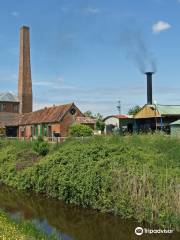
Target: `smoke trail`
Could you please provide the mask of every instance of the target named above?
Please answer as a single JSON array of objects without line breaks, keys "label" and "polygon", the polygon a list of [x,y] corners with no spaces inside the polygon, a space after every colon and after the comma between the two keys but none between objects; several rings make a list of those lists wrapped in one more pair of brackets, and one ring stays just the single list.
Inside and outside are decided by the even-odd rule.
[{"label": "smoke trail", "polygon": [[150,52],[143,35],[142,31],[136,29],[134,30],[126,30],[122,33],[121,37],[122,41],[122,46],[126,47],[125,48],[127,53],[127,57],[132,60],[142,73],[146,72],[147,71],[151,71],[156,72],[156,62],[154,57],[153,56],[152,52]]}]

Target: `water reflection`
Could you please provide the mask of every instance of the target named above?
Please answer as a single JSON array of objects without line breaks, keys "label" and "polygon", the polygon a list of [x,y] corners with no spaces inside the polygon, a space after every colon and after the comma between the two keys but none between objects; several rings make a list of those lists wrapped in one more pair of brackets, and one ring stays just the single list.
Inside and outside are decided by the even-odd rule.
[{"label": "water reflection", "polygon": [[10,213],[15,217],[19,216],[25,219],[29,219],[35,221],[36,225],[41,225],[45,231],[49,232],[49,233],[56,230],[65,240],[119,240],[153,239],[158,240],[170,239],[175,240],[180,239],[180,237],[177,233],[172,235],[154,235],[150,236],[145,235],[140,237],[135,236],[134,231],[138,224],[131,221],[123,221],[118,217],[112,216],[108,214],[96,213],[98,212],[87,209],[83,209],[79,207],[65,204],[60,201],[52,199],[44,198],[44,196],[15,190],[4,186],[0,186],[0,208],[4,209]]}]

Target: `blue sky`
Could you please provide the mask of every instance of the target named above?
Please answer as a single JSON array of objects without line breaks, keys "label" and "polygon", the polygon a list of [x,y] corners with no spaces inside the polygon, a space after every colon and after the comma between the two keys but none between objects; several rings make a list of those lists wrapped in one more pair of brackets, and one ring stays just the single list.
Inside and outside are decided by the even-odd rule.
[{"label": "blue sky", "polygon": [[[31,36],[31,59],[34,100],[34,110],[49,105],[65,103],[74,101],[82,111],[90,110],[95,113],[99,112],[105,115],[117,113],[117,101],[122,100],[122,112],[126,113],[129,108],[137,104],[142,105],[146,103],[146,82],[145,77],[139,70],[129,53],[133,51],[131,44],[136,44],[136,33],[140,32],[149,55],[156,59],[157,72],[153,80],[153,96],[157,103],[166,104],[180,104],[180,74],[179,70],[180,62],[180,1],[175,0],[77,0],[30,0],[0,1],[0,91],[11,91],[16,92],[17,87],[19,52],[19,30],[22,25],[30,26]],[[126,38],[128,34],[134,39],[127,44]]]}]

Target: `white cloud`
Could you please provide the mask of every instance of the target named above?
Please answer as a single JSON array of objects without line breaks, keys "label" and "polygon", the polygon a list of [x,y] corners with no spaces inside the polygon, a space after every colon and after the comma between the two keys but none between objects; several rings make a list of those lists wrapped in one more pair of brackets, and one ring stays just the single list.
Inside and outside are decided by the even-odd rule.
[{"label": "white cloud", "polygon": [[171,25],[167,22],[161,21],[159,21],[153,25],[152,28],[153,33],[161,33],[159,32],[163,31],[167,30],[171,28]]},{"label": "white cloud", "polygon": [[38,86],[45,86],[43,87],[49,86],[53,84],[52,82],[44,81],[35,81],[34,80],[33,85]]},{"label": "white cloud", "polygon": [[65,84],[65,81],[63,77],[61,76],[55,79],[49,80],[45,79],[47,80],[37,80],[37,79],[33,81],[33,85],[36,87],[39,87],[40,86],[44,88],[47,88],[53,91],[56,90],[65,90],[70,91],[80,89],[75,86],[71,85],[69,85]]},{"label": "white cloud", "polygon": [[90,14],[95,14],[93,15],[98,14],[101,12],[100,9],[92,7],[88,7],[84,9],[84,12]]},{"label": "white cloud", "polygon": [[14,10],[11,14],[13,15],[11,16],[18,17],[19,16],[19,12],[15,11]]},{"label": "white cloud", "polygon": [[64,82],[64,78],[61,76],[57,78],[57,82]]},{"label": "white cloud", "polygon": [[41,87],[45,86],[44,87],[48,86],[52,86],[57,87],[59,83],[60,84],[64,83],[64,78],[61,76],[60,75],[57,79],[53,79],[49,81],[50,80],[36,80],[32,83],[37,86],[43,86]]}]

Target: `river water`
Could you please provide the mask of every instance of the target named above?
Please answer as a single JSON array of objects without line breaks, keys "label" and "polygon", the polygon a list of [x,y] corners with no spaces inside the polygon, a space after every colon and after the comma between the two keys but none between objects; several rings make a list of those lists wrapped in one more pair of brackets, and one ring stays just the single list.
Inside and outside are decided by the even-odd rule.
[{"label": "river water", "polygon": [[176,233],[170,234],[144,234],[141,236],[135,236],[134,229],[141,224],[139,224],[134,221],[124,221],[119,217],[101,213],[88,209],[84,209],[73,205],[65,204],[61,201],[53,199],[46,198],[42,195],[20,191],[4,186],[0,186],[0,208],[4,210],[10,214],[12,218],[19,218],[31,220],[36,224],[36,226],[44,230],[47,234],[55,232],[65,240],[124,240],[149,239],[162,240],[167,239],[178,240],[180,239],[180,235]]}]

